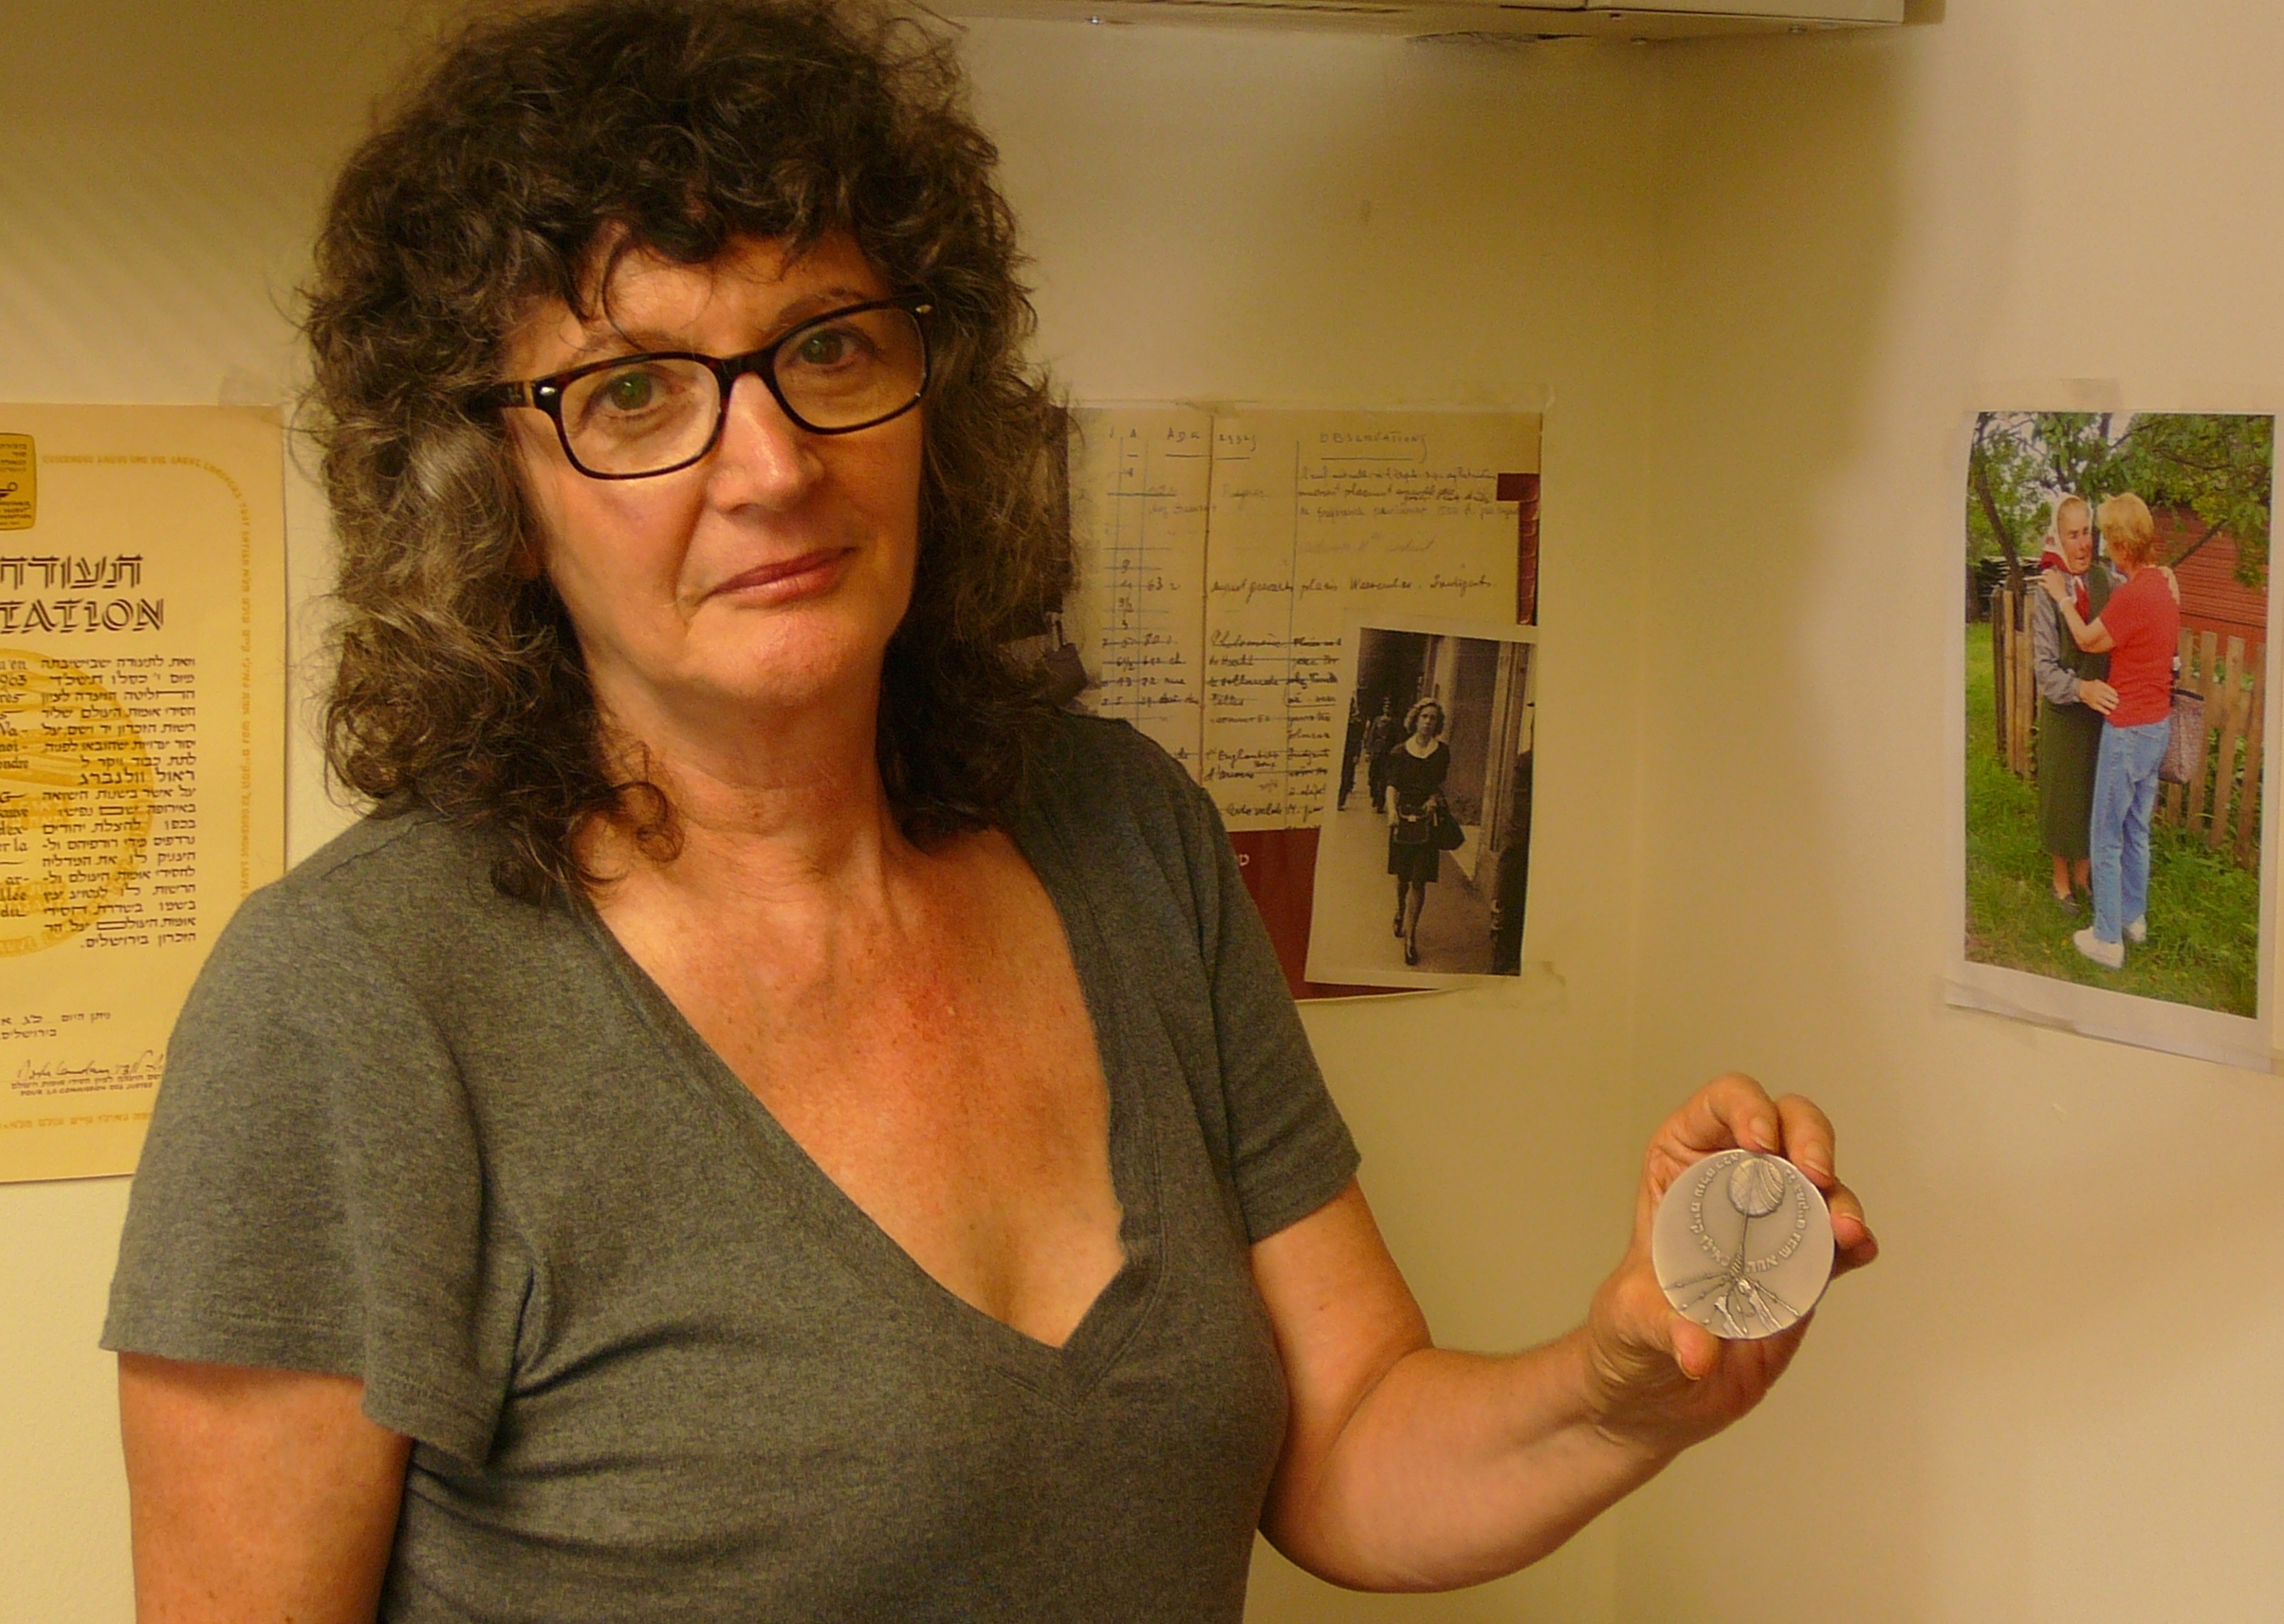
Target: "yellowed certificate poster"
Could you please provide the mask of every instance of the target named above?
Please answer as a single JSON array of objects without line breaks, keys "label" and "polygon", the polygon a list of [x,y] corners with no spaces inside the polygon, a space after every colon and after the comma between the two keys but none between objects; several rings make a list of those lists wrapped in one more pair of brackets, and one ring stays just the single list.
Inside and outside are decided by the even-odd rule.
[{"label": "yellowed certificate poster", "polygon": [[206,953],[245,895],[283,872],[285,586],[281,425],[274,411],[244,408],[0,406],[0,1181],[83,1177],[133,1171],[163,1068],[168,1033]]}]

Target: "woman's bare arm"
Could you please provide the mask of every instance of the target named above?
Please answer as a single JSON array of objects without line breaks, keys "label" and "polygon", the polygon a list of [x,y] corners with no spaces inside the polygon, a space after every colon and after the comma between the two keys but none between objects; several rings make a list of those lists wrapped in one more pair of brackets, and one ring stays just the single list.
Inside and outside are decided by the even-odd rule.
[{"label": "woman's bare arm", "polygon": [[1292,1400],[1287,1440],[1263,1517],[1263,1533],[1295,1562],[1330,1581],[1366,1590],[1433,1590],[1479,1582],[1537,1560],[1685,1448],[1750,1411],[1789,1362],[1807,1326],[1760,1341],[1724,1342],[1670,1310],[1649,1268],[1647,1239],[1658,1196],[1696,1158],[1736,1143],[1786,1154],[1828,1194],[1842,1269],[1867,1264],[1877,1252],[1855,1198],[1835,1181],[1830,1123],[1805,1099],[1770,1100],[1751,1080],[1728,1076],[1707,1085],[1662,1127],[1646,1159],[1632,1247],[1596,1296],[1585,1326],[1518,1356],[1489,1357],[1437,1349],[1354,1185],[1322,1209],[1253,1247],[1253,1272],[1276,1330]]},{"label": "woman's bare arm", "polygon": [[1657,1456],[1613,1445],[1593,1432],[1577,1335],[1513,1358],[1493,1358],[1437,1350],[1355,1185],[1333,1203],[1255,1247],[1254,1273],[1277,1328],[1292,1398],[1288,1437],[1263,1519],[1263,1532],[1292,1561],[1332,1582],[1368,1591],[1439,1590],[1489,1578],[1538,1559],[1663,1463]]},{"label": "woman's bare arm", "polygon": [[183,1362],[138,1355],[120,1356],[121,1427],[130,1499],[138,1624],[371,1624],[401,1504],[411,1440],[373,1424],[360,1412],[363,1384],[356,1378],[310,1373]]},{"label": "woman's bare arm", "polygon": [[2059,571],[2048,570],[2041,576],[2040,584],[2058,606],[2060,613],[2073,638],[2081,650],[2091,653],[2108,652],[2114,648],[2114,638],[2098,618],[2090,625],[2078,614],[2071,593]]}]

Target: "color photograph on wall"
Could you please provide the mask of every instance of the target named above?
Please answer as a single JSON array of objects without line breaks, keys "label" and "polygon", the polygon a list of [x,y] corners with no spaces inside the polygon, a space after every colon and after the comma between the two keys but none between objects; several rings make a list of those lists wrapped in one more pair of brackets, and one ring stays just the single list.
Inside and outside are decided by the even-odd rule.
[{"label": "color photograph on wall", "polygon": [[1963,653],[1963,927],[1952,991],[1960,1001],[2153,1046],[2269,1068],[2266,910],[2273,648],[2268,570],[2274,479],[2275,417],[2245,414],[1987,411],[1974,417],[1965,461]]},{"label": "color photograph on wall", "polygon": [[1327,793],[1316,867],[1306,974],[1313,983],[1442,988],[1519,974],[1526,902],[1533,785],[1536,633],[1512,625],[1378,615],[1352,622],[1344,636],[1346,720],[1337,773]]}]

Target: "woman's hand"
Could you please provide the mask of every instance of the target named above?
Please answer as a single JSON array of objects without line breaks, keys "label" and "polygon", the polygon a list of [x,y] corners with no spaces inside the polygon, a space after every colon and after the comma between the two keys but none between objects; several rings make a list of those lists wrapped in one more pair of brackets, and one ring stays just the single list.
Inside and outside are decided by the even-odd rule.
[{"label": "woman's hand", "polygon": [[2182,600],[2182,590],[2177,575],[2170,565],[2158,565],[2158,570],[2164,580],[2177,606]]},{"label": "woman's hand", "polygon": [[1709,1153],[1739,1146],[1785,1154],[1827,1194],[1842,1271],[1870,1263],[1876,1251],[1855,1198],[1835,1181],[1831,1123],[1806,1099],[1771,1100],[1752,1080],[1732,1074],[1707,1084],[1658,1131],[1646,1157],[1632,1246],[1577,1330],[1517,1356],[1491,1357],[1437,1349],[1355,1187],[1253,1248],[1254,1276],[1275,1331],[1290,1394],[1289,1430],[1264,1513],[1262,1531],[1293,1560],[1328,1580],[1364,1590],[1428,1590],[1477,1583],[1542,1557],[1689,1444],[1718,1430],[1754,1406],[1796,1351],[1805,1325],[1766,1340],[1722,1342],[1669,1308],[1650,1268],[1649,1239],[1658,1201],[1682,1171]]},{"label": "woman's hand", "polygon": [[2072,595],[2069,580],[2064,572],[2049,568],[2039,576],[2039,585],[2058,604],[2069,602]]},{"label": "woman's hand", "polygon": [[1724,1340],[1681,1315],[1667,1301],[1650,1265],[1650,1240],[1657,1208],[1667,1188],[1685,1169],[1706,1155],[1737,1147],[1788,1158],[1823,1193],[1831,1209],[1835,1246],[1834,1276],[1869,1264],[1878,1253],[1858,1200],[1836,1177],[1833,1132],[1828,1117],[1809,1100],[1794,1095],[1774,1102],[1753,1079],[1730,1073],[1706,1084],[1660,1127],[1646,1153],[1632,1242],[1624,1262],[1596,1293],[1586,1326],[1598,1430],[1606,1437],[1661,1460],[1725,1427],[1754,1407],[1788,1365],[1807,1329],[1807,1320],[1777,1336],[1757,1340]]},{"label": "woman's hand", "polygon": [[2077,684],[2079,701],[2106,717],[2115,709],[2119,698],[2116,689],[2105,681],[2080,679]]}]

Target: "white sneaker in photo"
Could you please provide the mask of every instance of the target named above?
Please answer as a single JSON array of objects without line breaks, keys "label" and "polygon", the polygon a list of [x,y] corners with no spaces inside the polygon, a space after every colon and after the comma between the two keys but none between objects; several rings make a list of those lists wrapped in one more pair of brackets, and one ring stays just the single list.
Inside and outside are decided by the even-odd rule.
[{"label": "white sneaker in photo", "polygon": [[2082,955],[2098,964],[2112,969],[2122,969],[2125,958],[2124,943],[2120,942],[2112,943],[2101,941],[2090,927],[2072,933],[2072,943]]},{"label": "white sneaker in photo", "polygon": [[2123,933],[2124,941],[2135,945],[2145,944],[2147,938],[2147,924],[2145,916],[2124,927]]}]

